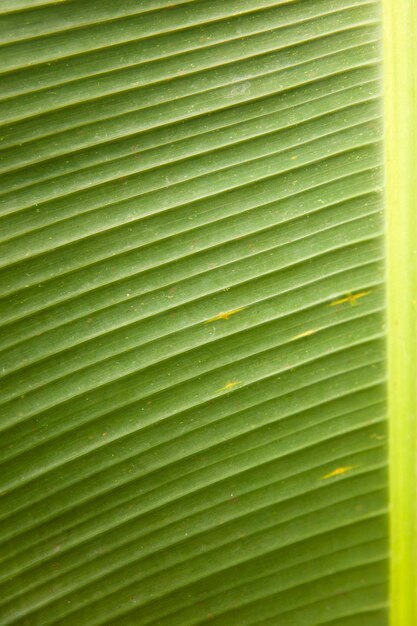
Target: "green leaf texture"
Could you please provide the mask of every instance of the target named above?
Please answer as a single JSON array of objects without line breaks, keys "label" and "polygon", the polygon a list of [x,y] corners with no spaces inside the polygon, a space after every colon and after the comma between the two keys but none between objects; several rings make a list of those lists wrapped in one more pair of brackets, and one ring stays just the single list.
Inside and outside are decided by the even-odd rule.
[{"label": "green leaf texture", "polygon": [[384,277],[381,153],[380,2],[339,0],[2,0],[0,20],[1,97],[0,101],[1,313],[0,623],[4,626],[198,626],[385,626],[387,617]]}]

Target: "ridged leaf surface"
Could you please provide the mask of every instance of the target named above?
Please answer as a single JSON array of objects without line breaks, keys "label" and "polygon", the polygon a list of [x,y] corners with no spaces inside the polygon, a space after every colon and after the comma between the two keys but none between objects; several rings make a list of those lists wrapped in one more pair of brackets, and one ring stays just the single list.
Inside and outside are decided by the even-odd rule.
[{"label": "ridged leaf surface", "polygon": [[0,619],[1,625],[56,626],[386,626],[386,507],[384,271],[381,152],[380,3],[356,0],[3,0],[0,6],[0,188],[1,380]]}]

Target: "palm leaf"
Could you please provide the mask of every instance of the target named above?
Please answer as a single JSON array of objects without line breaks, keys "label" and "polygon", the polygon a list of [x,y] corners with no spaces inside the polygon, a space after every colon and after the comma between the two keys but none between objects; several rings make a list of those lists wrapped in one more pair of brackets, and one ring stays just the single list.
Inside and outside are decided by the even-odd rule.
[{"label": "palm leaf", "polygon": [[5,625],[256,626],[382,626],[387,623],[387,509],[385,290],[380,3],[363,0],[104,0],[2,0],[0,23],[2,90],[0,105],[1,253],[2,325],[0,330],[2,375],[0,622]]}]

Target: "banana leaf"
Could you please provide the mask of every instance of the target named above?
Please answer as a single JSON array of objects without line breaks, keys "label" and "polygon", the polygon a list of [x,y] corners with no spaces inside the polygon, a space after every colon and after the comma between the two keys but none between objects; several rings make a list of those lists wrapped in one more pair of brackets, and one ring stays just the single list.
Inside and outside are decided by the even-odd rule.
[{"label": "banana leaf", "polygon": [[0,624],[30,626],[386,626],[389,616],[389,490],[388,485],[386,223],[381,2],[363,0],[2,0],[0,7],[0,281],[1,291]]}]

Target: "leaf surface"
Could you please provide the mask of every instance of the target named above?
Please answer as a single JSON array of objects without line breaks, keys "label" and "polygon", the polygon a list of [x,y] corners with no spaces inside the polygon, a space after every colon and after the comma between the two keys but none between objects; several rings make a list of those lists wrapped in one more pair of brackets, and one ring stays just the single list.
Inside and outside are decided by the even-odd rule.
[{"label": "leaf surface", "polygon": [[0,177],[1,391],[0,620],[3,625],[260,626],[382,626],[387,623],[387,528],[383,204],[379,2],[360,0],[118,0],[61,0],[4,0],[0,10],[2,93],[0,101]]}]

